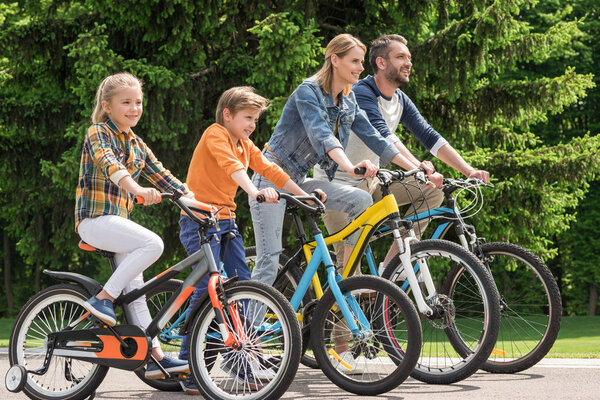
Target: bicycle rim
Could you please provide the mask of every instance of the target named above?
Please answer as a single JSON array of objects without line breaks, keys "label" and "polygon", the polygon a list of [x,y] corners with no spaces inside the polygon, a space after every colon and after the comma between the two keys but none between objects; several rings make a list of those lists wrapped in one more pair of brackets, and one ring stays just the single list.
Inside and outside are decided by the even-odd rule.
[{"label": "bicycle rim", "polygon": [[[480,262],[470,253],[453,243],[440,240],[426,240],[411,245],[411,265],[415,265],[418,259],[427,262],[437,293],[435,297],[428,300],[429,306],[442,311],[431,318],[421,314],[421,322],[423,333],[423,344],[419,360],[412,375],[415,379],[434,384],[446,384],[456,382],[466,378],[475,372],[487,358],[492,350],[497,336],[499,321],[499,311],[498,296],[491,277]],[[403,267],[397,257],[383,276],[402,285],[405,279],[402,273]],[[450,271],[458,267],[464,272],[452,281]],[[425,285],[420,278],[419,283],[423,295],[428,295]]]},{"label": "bicycle rim", "polygon": [[[11,339],[11,364],[19,364],[30,370],[36,370],[42,367],[46,354],[46,337],[48,333],[60,331],[79,319],[88,311],[82,306],[87,298],[87,294],[82,293],[80,288],[65,285],[50,288],[30,300],[29,304],[24,307],[22,315],[18,318]],[[56,399],[71,398],[79,394],[93,391],[102,380],[108,369],[92,363],[53,355],[46,373],[42,375],[28,374],[27,382],[24,391],[31,398]],[[84,319],[74,326],[74,330],[94,328],[93,324],[88,319]]]},{"label": "bicycle rim", "polygon": [[[406,295],[393,285],[378,277],[359,276],[345,279],[338,283],[346,298],[354,299],[369,323],[370,329],[359,328],[365,337],[358,337],[350,331],[332,293],[328,290],[321,300],[314,314],[311,330],[311,335],[316,357],[324,373],[338,386],[353,393],[361,395],[377,395],[393,389],[404,381],[409,375],[416,363],[421,343],[420,325],[416,310]],[[359,320],[358,313],[353,313],[355,318]]]},{"label": "bicycle rim", "polygon": [[508,243],[489,243],[484,246],[485,261],[493,276],[501,296],[501,319],[500,330],[495,348],[483,368],[489,372],[510,373],[519,372],[532,366],[544,357],[551,348],[559,333],[562,310],[559,289],[550,271],[540,259],[526,250]]},{"label": "bicycle rim", "polygon": [[[282,394],[291,382],[299,364],[300,352],[300,330],[296,317],[288,303],[280,293],[272,293],[281,299],[275,300],[269,296],[264,296],[264,291],[274,289],[253,281],[251,285],[267,287],[258,291],[245,282],[227,291],[228,301],[236,305],[237,311],[244,322],[244,333],[248,339],[241,350],[236,351],[225,345],[217,324],[214,310],[208,302],[198,314],[192,328],[193,332],[190,344],[190,366],[207,399],[237,399],[242,398],[253,399],[276,398]],[[233,333],[237,331],[229,320],[226,324]],[[248,375],[258,388],[253,383],[240,378]],[[238,340],[244,339],[236,334]]]}]

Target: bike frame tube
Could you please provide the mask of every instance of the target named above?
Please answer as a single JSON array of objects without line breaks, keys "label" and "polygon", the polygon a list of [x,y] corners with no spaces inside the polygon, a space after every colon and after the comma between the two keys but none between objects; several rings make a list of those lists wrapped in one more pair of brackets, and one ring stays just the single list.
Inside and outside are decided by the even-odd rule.
[{"label": "bike frame tube", "polygon": [[[335,267],[330,256],[325,242],[321,233],[317,233],[314,237],[315,247],[311,257],[307,257],[308,264],[304,273],[290,301],[293,309],[297,311],[303,298],[322,261],[327,266],[328,280],[329,286],[344,317],[349,328],[353,334],[362,335],[356,323],[353,315],[344,296],[341,292],[337,283]],[[363,327],[370,330],[370,326],[360,308],[358,308],[359,312],[357,316]],[[305,249],[311,248],[306,246]]]}]

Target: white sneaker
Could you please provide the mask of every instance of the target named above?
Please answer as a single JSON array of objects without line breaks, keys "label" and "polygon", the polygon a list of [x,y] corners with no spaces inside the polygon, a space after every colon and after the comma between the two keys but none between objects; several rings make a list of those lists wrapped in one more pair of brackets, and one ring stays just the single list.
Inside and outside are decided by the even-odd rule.
[{"label": "white sneaker", "polygon": [[259,360],[256,358],[250,361],[250,366],[253,375],[257,380],[262,381],[270,381],[274,379],[276,374],[271,367],[267,368],[261,364]]},{"label": "white sneaker", "polygon": [[348,365],[341,364],[343,363],[333,357],[332,363],[338,371],[343,373],[347,375],[356,375],[364,373],[364,368],[358,367],[358,363],[356,359],[352,355],[351,351],[345,351],[341,353],[340,352],[339,356],[343,362]]}]

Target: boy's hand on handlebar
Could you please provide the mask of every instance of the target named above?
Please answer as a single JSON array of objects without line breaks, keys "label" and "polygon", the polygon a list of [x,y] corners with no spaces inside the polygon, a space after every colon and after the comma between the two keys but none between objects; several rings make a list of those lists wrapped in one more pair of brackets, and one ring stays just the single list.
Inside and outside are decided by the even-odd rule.
[{"label": "boy's hand on handlebar", "polygon": [[150,205],[160,203],[161,199],[161,195],[159,191],[153,188],[143,188],[143,187],[134,194],[137,196],[139,196],[143,198],[143,204],[146,205]]},{"label": "boy's hand on handlebar", "polygon": [[[379,168],[370,161],[368,160],[363,160],[352,167],[351,171],[348,171],[354,176],[360,178],[371,178],[375,177],[377,173]],[[356,174],[354,170],[358,168],[366,168],[366,172],[362,175],[358,174]]]},{"label": "boy's hand on handlebar", "polygon": [[444,178],[442,174],[436,172],[432,174],[430,174],[428,175],[428,179],[434,186],[434,187],[439,189],[442,188],[443,184],[443,180]]},{"label": "boy's hand on handlebar", "polygon": [[431,181],[431,175],[433,175],[436,171],[434,165],[429,161],[423,161],[419,164],[418,168],[423,168],[425,171],[426,175],[429,175]]},{"label": "boy's hand on handlebar", "polygon": [[485,183],[489,183],[489,177],[490,175],[488,171],[482,170],[475,170],[467,177],[470,178],[475,178],[479,179]]},{"label": "boy's hand on handlebar", "polygon": [[273,203],[275,204],[279,203],[279,195],[277,191],[273,188],[266,188],[259,191],[254,198],[255,198],[255,201],[260,194],[264,197],[264,203]]}]

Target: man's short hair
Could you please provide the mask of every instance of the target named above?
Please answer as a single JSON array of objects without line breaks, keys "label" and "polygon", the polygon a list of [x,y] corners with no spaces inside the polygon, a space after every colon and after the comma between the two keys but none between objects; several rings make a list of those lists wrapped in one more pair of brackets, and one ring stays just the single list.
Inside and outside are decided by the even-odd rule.
[{"label": "man's short hair", "polygon": [[216,122],[223,125],[223,112],[225,108],[229,109],[232,115],[243,109],[248,109],[259,110],[261,114],[268,106],[269,100],[257,94],[252,86],[241,86],[239,87],[232,87],[224,92],[219,99],[216,111]]},{"label": "man's short hair", "polygon": [[376,61],[378,57],[382,57],[387,59],[389,52],[389,45],[392,41],[396,41],[407,45],[407,40],[403,36],[396,34],[391,34],[387,35],[383,35],[371,42],[369,54],[369,61],[373,70],[374,75],[378,70]]}]

